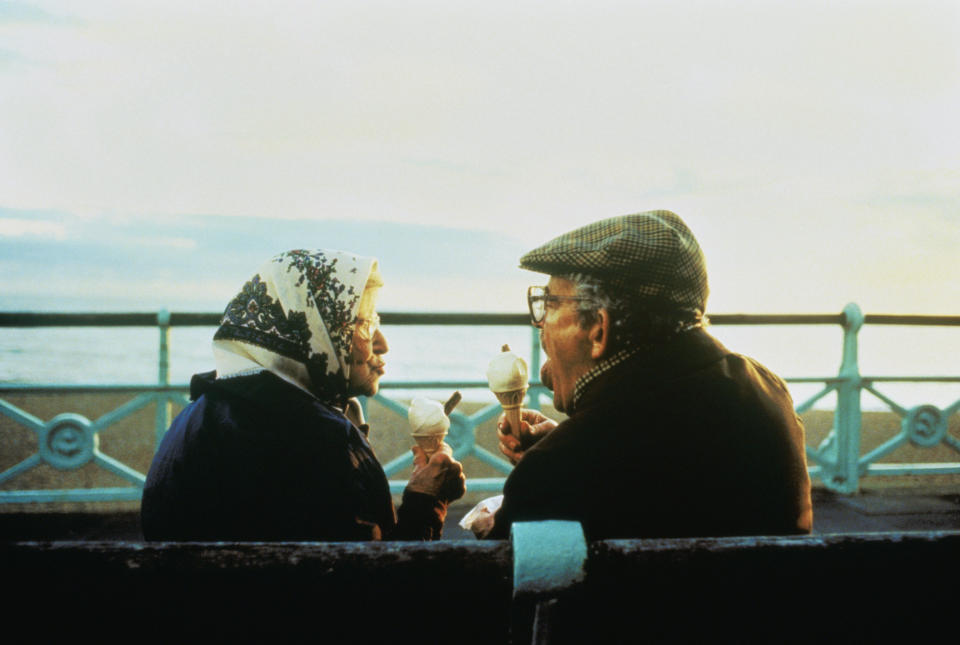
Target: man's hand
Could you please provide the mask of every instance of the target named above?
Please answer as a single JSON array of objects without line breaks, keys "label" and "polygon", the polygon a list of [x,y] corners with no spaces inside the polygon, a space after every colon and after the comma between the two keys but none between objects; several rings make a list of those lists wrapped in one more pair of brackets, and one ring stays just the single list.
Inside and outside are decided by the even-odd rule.
[{"label": "man's hand", "polygon": [[424,452],[419,446],[413,446],[412,450],[414,457],[414,468],[407,486],[407,490],[426,494],[436,497],[442,501],[451,502],[463,496],[466,490],[465,479],[461,463],[453,459],[452,450],[448,444],[443,443],[440,450],[434,453],[428,461]]},{"label": "man's hand", "polygon": [[518,437],[515,433],[504,434],[503,430],[507,429],[504,413],[498,418],[497,431],[500,442],[499,447],[502,453],[515,465],[522,459],[524,453],[557,426],[557,422],[545,416],[538,411],[529,409],[521,409],[521,426]]}]

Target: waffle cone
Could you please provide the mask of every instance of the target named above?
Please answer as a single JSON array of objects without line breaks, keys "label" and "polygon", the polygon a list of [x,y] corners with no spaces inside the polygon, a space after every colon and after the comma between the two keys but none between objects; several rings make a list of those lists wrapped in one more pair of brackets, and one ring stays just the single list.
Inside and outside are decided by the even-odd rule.
[{"label": "waffle cone", "polygon": [[519,408],[523,401],[527,391],[527,387],[515,390],[495,393],[502,407],[506,410],[512,408]]},{"label": "waffle cone", "polygon": [[506,421],[509,427],[506,433],[508,434],[512,432],[518,436],[520,427],[521,415],[521,406],[527,392],[527,388],[520,388],[522,389],[495,393],[505,413]]},{"label": "waffle cone", "polygon": [[425,435],[418,436],[414,434],[414,438],[418,446],[423,450],[426,457],[429,460],[432,455],[440,449],[446,434],[445,432],[441,434]]}]

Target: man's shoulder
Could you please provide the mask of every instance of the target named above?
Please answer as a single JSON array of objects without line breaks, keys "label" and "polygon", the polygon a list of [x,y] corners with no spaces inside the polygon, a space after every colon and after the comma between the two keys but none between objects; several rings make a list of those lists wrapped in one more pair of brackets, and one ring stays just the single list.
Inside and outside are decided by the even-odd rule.
[{"label": "man's shoulder", "polygon": [[663,375],[674,375],[679,383],[688,377],[694,380],[701,379],[746,378],[775,386],[784,392],[788,392],[785,381],[759,360],[750,356],[731,350],[704,329],[697,329],[685,335],[682,341],[673,346],[664,365],[673,363],[672,367],[664,367]]},{"label": "man's shoulder", "polygon": [[736,354],[737,357],[749,363],[761,378],[777,384],[786,390],[786,384],[783,378],[782,378],[765,365],[758,360],[749,356],[740,354]]},{"label": "man's shoulder", "polygon": [[585,416],[603,416],[612,409],[621,410],[626,406],[635,407],[651,397],[668,390],[675,391],[709,374],[711,369],[721,364],[723,360],[732,354],[719,341],[702,329],[696,329],[684,333],[669,342],[637,351],[599,375],[585,388],[572,419],[581,419]]},{"label": "man's shoulder", "polygon": [[766,389],[772,388],[779,394],[790,396],[789,389],[784,379],[779,376],[764,364],[755,358],[740,353],[731,353],[723,359],[727,364],[726,374],[737,375],[742,380],[748,381],[759,387]]},{"label": "man's shoulder", "polygon": [[[651,364],[640,361],[606,375],[566,423],[572,436],[587,434],[595,438],[598,432],[614,433],[618,439],[633,441],[637,439],[622,435],[638,427],[688,423],[719,412],[726,414],[741,414],[758,406],[767,409],[773,406],[792,409],[792,399],[786,382],[757,359],[730,351],[705,334],[692,343],[702,351],[695,351],[689,347],[683,349],[682,365]],[[566,433],[560,433],[555,439],[560,440]]]}]

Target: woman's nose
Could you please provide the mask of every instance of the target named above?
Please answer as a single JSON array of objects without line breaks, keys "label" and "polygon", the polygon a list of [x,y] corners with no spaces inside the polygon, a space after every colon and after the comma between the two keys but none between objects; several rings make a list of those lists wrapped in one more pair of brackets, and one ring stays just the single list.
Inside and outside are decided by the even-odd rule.
[{"label": "woman's nose", "polygon": [[380,329],[377,330],[373,338],[373,352],[376,354],[384,354],[388,352],[389,348],[386,338]]}]

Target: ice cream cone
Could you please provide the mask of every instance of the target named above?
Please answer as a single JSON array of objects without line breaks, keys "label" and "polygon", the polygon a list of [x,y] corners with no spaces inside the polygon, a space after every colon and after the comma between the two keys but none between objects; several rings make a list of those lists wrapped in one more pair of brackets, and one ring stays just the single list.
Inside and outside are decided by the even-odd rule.
[{"label": "ice cream cone", "polygon": [[415,435],[412,435],[417,444],[423,451],[428,461],[441,447],[446,434],[447,433],[442,434],[424,435],[419,436]]},{"label": "ice cream cone", "polygon": [[510,351],[509,345],[503,345],[499,354],[495,356],[488,366],[487,375],[490,388],[496,395],[505,413],[508,426],[506,433],[514,432],[519,434],[521,415],[521,407],[528,388],[528,370],[525,360]]},{"label": "ice cream cone", "polygon": [[445,406],[435,401],[418,397],[413,400],[408,411],[408,418],[411,430],[411,435],[429,460],[431,456],[440,450],[450,425],[449,414],[460,400],[460,393],[456,391]]}]

